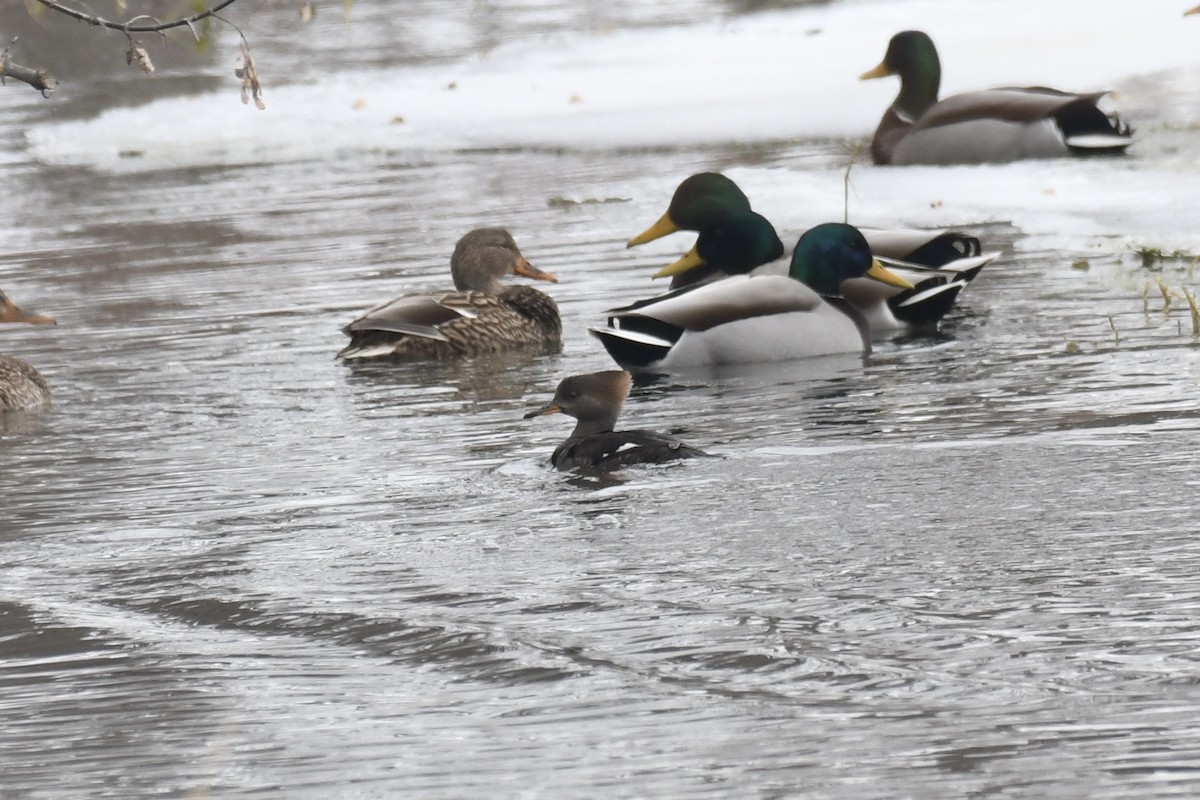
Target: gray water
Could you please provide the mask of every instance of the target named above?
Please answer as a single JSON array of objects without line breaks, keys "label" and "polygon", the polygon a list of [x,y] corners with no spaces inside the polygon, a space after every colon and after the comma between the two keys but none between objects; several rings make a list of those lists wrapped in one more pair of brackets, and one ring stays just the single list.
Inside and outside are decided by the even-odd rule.
[{"label": "gray water", "polygon": [[[975,229],[1006,256],[973,284],[939,334],[882,343],[869,364],[843,359],[666,376],[640,383],[626,407],[625,425],[667,430],[723,458],[623,471],[604,478],[557,474],[545,462],[570,425],[560,417],[523,421],[563,376],[611,366],[584,330],[607,307],[647,295],[661,257],[621,247],[660,212],[675,183],[688,173],[748,162],[785,167],[844,158],[848,144],[793,141],[765,147],[616,152],[353,153],[324,161],[157,169],[124,177],[22,157],[19,131],[60,114],[85,113],[89,99],[44,101],[6,86],[7,196],[0,283],[21,304],[58,317],[57,329],[4,329],[3,349],[36,364],[55,388],[55,410],[36,417],[7,416],[0,425],[0,796],[7,797],[1194,797],[1200,790],[1200,542],[1195,535],[1196,342],[1186,308],[1143,293],[1149,273],[1126,254],[1030,249],[1011,225]],[[344,323],[374,301],[446,283],[447,255],[462,232],[503,219],[533,263],[554,273],[566,330],[561,354],[351,369],[334,360]],[[505,6],[463,53],[518,30],[682,23],[693,5]],[[373,66],[458,56],[382,45],[388,14],[361,1],[347,30]],[[268,34],[294,24],[286,11],[243,21],[264,62],[303,73],[304,54]],[[660,177],[661,196],[629,198],[627,186],[645,175]],[[405,31],[444,8],[413,2]],[[204,62],[175,70],[181,84],[216,69]],[[1173,286],[1188,278],[1183,261],[1159,268]],[[584,196],[628,202],[560,204],[585,186]],[[1083,170],[1139,169],[1134,160]],[[97,76],[119,87],[137,77]]]}]

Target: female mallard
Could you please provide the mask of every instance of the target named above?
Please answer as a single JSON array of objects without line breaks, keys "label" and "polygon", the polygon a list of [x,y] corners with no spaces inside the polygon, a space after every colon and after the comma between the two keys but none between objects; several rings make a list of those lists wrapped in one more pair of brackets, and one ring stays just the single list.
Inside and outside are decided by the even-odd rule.
[{"label": "female mallard", "polygon": [[533,267],[522,255],[509,232],[500,228],[479,228],[461,237],[451,258],[451,271],[457,291],[440,294],[403,296],[372,309],[342,329],[352,341],[336,355],[343,359],[391,358],[410,359],[442,358],[502,351],[525,346],[557,346],[561,339],[561,323],[556,302],[546,294],[525,285],[502,287],[500,278],[513,274],[557,283],[556,277]]},{"label": "female mallard", "polygon": [[552,413],[564,413],[575,418],[577,422],[573,432],[553,453],[551,462],[559,470],[585,469],[606,470],[647,463],[659,463],[709,455],[668,435],[648,430],[614,431],[615,424],[632,383],[631,375],[622,369],[569,377],[560,382],[550,403],[525,415],[525,419]]},{"label": "female mallard", "polygon": [[860,77],[865,80],[899,74],[902,86],[896,99],[885,113],[872,139],[872,156],[876,164],[925,164],[1002,163],[1021,159],[1121,153],[1132,143],[1132,129],[1113,115],[1108,115],[1096,106],[1107,91],[1078,94],[1040,87],[1009,87],[959,94],[939,101],[940,65],[934,42],[922,31],[904,31],[892,37],[883,62]]},{"label": "female mallard", "polygon": [[912,288],[905,280],[882,266],[872,255],[863,235],[849,224],[824,223],[803,234],[795,248],[788,275],[745,274],[782,254],[783,247],[769,222],[753,212],[731,212],[702,231],[693,250],[655,275],[659,278],[708,264],[731,274],[723,279],[687,287],[610,312],[607,327],[591,329],[617,363],[628,368],[668,368],[770,361],[843,353],[870,353],[870,332],[862,313],[844,299],[842,288],[846,281],[863,276],[904,288]]},{"label": "female mallard", "polygon": [[[18,411],[39,411],[51,406],[50,387],[42,375],[33,367],[24,361],[8,355],[0,354],[0,413]],[[56,324],[53,319],[43,315],[26,312],[14,303],[4,292],[0,290],[0,322],[38,324]]]},{"label": "female mallard", "polygon": [[[953,231],[941,230],[929,231],[860,229],[874,254],[894,272],[912,284],[913,288],[905,290],[869,279],[853,279],[843,287],[845,297],[863,312],[875,336],[914,328],[935,326],[952,307],[959,293],[997,254],[983,252],[979,238]],[[717,217],[732,211],[750,211],[750,201],[734,181],[719,173],[707,172],[690,176],[678,186],[665,213],[655,224],[628,242],[627,247],[639,245],[680,230],[701,231]],[[674,276],[672,288],[724,277],[724,273],[711,265]],[[764,267],[763,271],[786,274],[785,265]]]}]

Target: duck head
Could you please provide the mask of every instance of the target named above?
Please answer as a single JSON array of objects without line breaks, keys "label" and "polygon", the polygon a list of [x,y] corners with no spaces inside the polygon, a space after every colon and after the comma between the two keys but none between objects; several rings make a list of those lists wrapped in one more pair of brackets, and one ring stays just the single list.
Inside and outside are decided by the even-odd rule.
[{"label": "duck head", "polygon": [[657,278],[677,275],[702,266],[708,266],[729,274],[745,274],[762,265],[779,258],[784,254],[784,247],[771,223],[759,214],[745,209],[722,214],[702,229],[694,247],[678,260],[658,271],[652,277]]},{"label": "duck head", "polygon": [[521,253],[510,233],[502,228],[478,228],[464,235],[457,243],[451,258],[451,271],[456,288],[460,291],[478,291],[494,296],[502,291],[500,280],[507,275],[520,275],[538,280],[557,282],[557,278],[551,274],[535,268]]},{"label": "duck head", "polygon": [[677,187],[666,212],[656,223],[639,235],[629,240],[626,247],[631,247],[649,242],[680,230],[701,231],[720,215],[733,211],[750,211],[750,203],[747,197],[733,181],[720,173],[706,172],[689,176]]},{"label": "duck head", "polygon": [[912,284],[884,267],[872,254],[866,240],[858,229],[843,223],[825,223],[811,229],[801,236],[793,253],[789,274],[825,297],[841,297],[841,283],[852,278],[867,277],[898,288],[911,289]]},{"label": "duck head", "polygon": [[555,413],[563,413],[575,418],[577,422],[572,438],[613,430],[622,407],[632,385],[632,379],[629,372],[622,370],[612,370],[568,377],[560,382],[552,399],[547,405],[524,415],[524,419]]},{"label": "duck head", "polygon": [[911,120],[915,120],[937,102],[940,85],[940,63],[936,48],[931,38],[925,32],[912,30],[895,34],[890,41],[884,59],[879,65],[859,76],[864,80],[899,75],[901,82],[901,88],[894,105],[906,114]]}]

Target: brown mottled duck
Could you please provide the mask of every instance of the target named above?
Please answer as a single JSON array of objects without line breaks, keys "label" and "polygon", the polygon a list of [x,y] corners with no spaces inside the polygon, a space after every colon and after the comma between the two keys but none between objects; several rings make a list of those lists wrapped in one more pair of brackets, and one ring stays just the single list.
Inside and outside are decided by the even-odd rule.
[{"label": "brown mottled duck", "polygon": [[[49,385],[42,375],[31,365],[10,355],[0,354],[0,413],[20,411],[39,411],[51,406],[51,393]],[[50,317],[25,311],[15,304],[4,292],[0,290],[0,322],[36,324],[56,324]]]},{"label": "brown mottled duck", "polygon": [[551,297],[527,285],[501,285],[501,277],[516,275],[557,283],[557,277],[533,267],[520,251],[509,232],[501,228],[479,228],[460,238],[451,257],[451,270],[456,292],[402,296],[369,310],[343,329],[352,341],[336,355],[344,360],[381,359],[413,360],[447,358],[498,352],[526,347],[554,347],[561,342],[561,323],[557,305]]}]

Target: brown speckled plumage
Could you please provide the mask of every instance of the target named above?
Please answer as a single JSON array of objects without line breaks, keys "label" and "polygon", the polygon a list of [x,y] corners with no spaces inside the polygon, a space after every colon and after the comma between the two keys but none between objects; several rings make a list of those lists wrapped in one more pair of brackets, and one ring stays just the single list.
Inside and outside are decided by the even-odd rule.
[{"label": "brown speckled plumage", "polygon": [[49,385],[40,373],[33,367],[24,361],[8,355],[0,354],[0,413],[22,411],[39,411],[51,407],[51,394]]},{"label": "brown speckled plumage", "polygon": [[[33,366],[13,356],[0,354],[0,413],[20,411],[40,411],[52,405],[50,387],[44,378]],[[4,292],[0,290],[0,322],[54,325],[54,320],[46,316],[25,311],[15,304]]]},{"label": "brown speckled plumage", "polygon": [[504,287],[499,279],[512,273],[556,283],[555,277],[532,267],[520,252],[510,234],[500,227],[473,230],[459,240],[451,260],[451,270],[457,291],[438,295],[403,296],[369,311],[343,329],[352,340],[337,356],[346,360],[383,358],[406,360],[449,358],[497,352],[532,346],[557,347],[561,339],[561,323],[556,302],[546,294],[525,285]]}]

